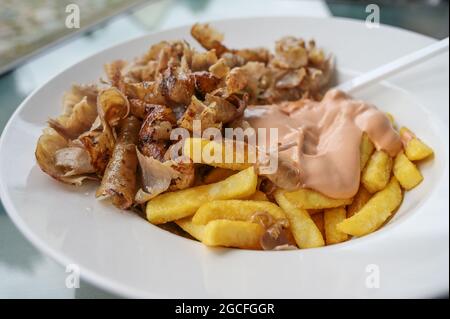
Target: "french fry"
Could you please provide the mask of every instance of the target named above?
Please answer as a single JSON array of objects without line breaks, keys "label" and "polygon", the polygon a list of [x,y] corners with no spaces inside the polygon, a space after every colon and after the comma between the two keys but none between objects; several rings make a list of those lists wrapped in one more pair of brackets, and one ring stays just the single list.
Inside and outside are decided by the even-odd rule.
[{"label": "french fry", "polygon": [[[244,149],[243,159],[241,163],[237,161],[237,155],[235,147],[233,149],[233,157],[231,162],[226,162],[226,143],[220,143],[199,138],[186,138],[184,145],[184,155],[188,156],[194,163],[201,163],[216,167],[239,171],[246,169],[254,165],[248,162],[248,149],[246,146]],[[221,154],[217,156],[216,151],[219,151]],[[197,149],[200,154],[195,154]],[[208,157],[202,156],[209,153]]]},{"label": "french fry", "polygon": [[350,235],[357,236],[361,236],[366,235],[378,229],[391,215],[400,204],[403,196],[400,186],[396,178],[392,177],[387,187],[374,195],[359,212],[351,217],[346,219],[337,225],[337,229]]},{"label": "french fry", "polygon": [[232,247],[246,249],[261,249],[260,240],[266,230],[260,224],[243,221],[221,220],[213,220],[204,227],[202,242],[206,245],[211,246],[217,246]]},{"label": "french fry", "polygon": [[361,140],[360,149],[360,168],[362,172],[375,149],[374,145],[366,133],[363,133]]},{"label": "french fry", "polygon": [[323,237],[323,239],[326,239],[324,223],[324,214],[322,210],[320,213],[317,213],[313,215],[311,215],[311,218],[314,222],[317,227],[321,233]]},{"label": "french fry", "polygon": [[353,202],[349,205],[347,207],[347,218],[351,217],[352,216],[360,210],[367,202],[372,196],[373,195],[369,192],[367,190],[363,185],[361,185],[357,193],[354,197]]},{"label": "french fry", "polygon": [[392,167],[393,160],[386,152],[382,151],[375,151],[372,155],[363,172],[362,177],[362,182],[365,187],[370,193],[374,193],[384,188],[389,181],[390,176]]},{"label": "french fry", "polygon": [[150,200],[147,204],[146,211],[147,219],[154,224],[159,224],[176,220],[193,215],[201,205],[213,200],[243,198],[250,196],[256,191],[257,180],[257,176],[253,167],[252,167],[231,176],[224,180],[213,184],[199,186],[173,192],[164,193]]},{"label": "french fry", "polygon": [[247,200],[260,201],[269,201],[269,200],[266,194],[263,192],[259,190],[257,190],[254,194],[246,198]]},{"label": "french fry", "polygon": [[299,208],[308,209],[316,209],[333,208],[342,206],[350,204],[352,201],[352,199],[336,199],[330,198],[320,193],[313,190],[305,189],[300,189],[296,191],[284,193],[284,196],[294,205]]},{"label": "french fry", "polygon": [[323,212],[323,209],[308,209],[307,211],[310,216],[315,215],[313,214],[318,214]]},{"label": "french fry", "polygon": [[291,231],[297,244],[299,248],[307,248],[320,247],[325,245],[324,240],[322,235],[320,231],[305,209],[299,209],[288,200],[287,200],[282,191],[277,191],[275,194],[275,198],[277,202],[284,211],[289,221]]},{"label": "french fry", "polygon": [[414,163],[411,162],[403,152],[400,152],[396,157],[394,163],[393,171],[395,176],[401,185],[404,189],[409,190],[413,188],[423,181],[423,176]]},{"label": "french fry", "polygon": [[204,225],[198,225],[193,223],[191,217],[187,217],[179,220],[176,220],[175,223],[186,232],[199,241],[202,241],[204,231],[205,227]]},{"label": "french fry", "polygon": [[326,244],[329,245],[336,244],[348,240],[348,235],[337,228],[338,224],[346,219],[346,210],[342,206],[338,208],[328,209],[324,210],[324,226],[325,230]]},{"label": "french fry", "polygon": [[434,153],[432,149],[422,141],[416,137],[414,133],[407,128],[403,126],[400,130],[400,135],[404,143],[405,154],[410,161],[415,161],[424,159],[430,156]]},{"label": "french fry", "polygon": [[213,168],[204,178],[203,183],[208,184],[215,183],[225,179],[230,176],[237,173],[238,172],[229,169],[221,168]]},{"label": "french fry", "polygon": [[284,219],[286,217],[282,209],[275,204],[267,201],[236,200],[216,200],[205,203],[200,207],[192,218],[192,222],[199,225],[203,224],[204,225],[213,220],[221,219],[247,221],[251,221],[253,215],[258,212],[266,212],[271,215],[275,219]]}]

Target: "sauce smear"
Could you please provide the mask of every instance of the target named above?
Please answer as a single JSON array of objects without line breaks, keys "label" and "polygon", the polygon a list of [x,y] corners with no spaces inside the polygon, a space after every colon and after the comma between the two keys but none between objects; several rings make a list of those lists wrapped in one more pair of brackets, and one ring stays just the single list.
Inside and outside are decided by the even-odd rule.
[{"label": "sauce smear", "polygon": [[374,106],[365,102],[352,99],[343,92],[335,89],[328,91],[321,102],[305,99],[293,102],[285,102],[275,105],[251,106],[246,109],[245,118],[255,130],[259,128],[277,128],[280,145],[292,144],[294,141],[296,145],[279,152],[279,169],[273,178],[280,180],[283,187],[289,189],[308,188],[313,189],[333,198],[349,198],[355,195],[359,187],[360,181],[360,145],[363,132],[367,133],[377,150],[384,150],[391,156],[395,156],[402,148],[402,143],[399,135],[393,128],[388,117]]}]

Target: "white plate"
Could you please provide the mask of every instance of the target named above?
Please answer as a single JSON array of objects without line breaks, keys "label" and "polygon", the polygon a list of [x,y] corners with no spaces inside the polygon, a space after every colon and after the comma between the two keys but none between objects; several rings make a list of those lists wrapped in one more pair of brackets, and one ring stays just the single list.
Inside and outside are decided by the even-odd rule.
[{"label": "white plate", "polygon": [[[96,81],[102,73],[102,64],[117,58],[132,58],[143,53],[151,44],[161,40],[186,38],[193,43],[188,26],[142,37],[105,50],[62,72],[28,97],[13,115],[3,133],[0,144],[0,193],[4,206],[17,226],[32,243],[64,265],[74,263],[81,268],[81,277],[110,291],[129,297],[188,297],[197,298],[246,297],[263,298],[370,297],[431,297],[447,293],[449,285],[448,178],[448,83],[448,53],[391,80],[391,84],[379,85],[360,93],[358,97],[366,99],[391,112],[400,124],[409,126],[436,150],[435,160],[422,165],[425,181],[417,188],[407,193],[403,205],[389,225],[366,237],[326,248],[294,251],[266,252],[206,248],[200,244],[162,230],[131,213],[118,211],[109,204],[94,200],[94,184],[76,188],[58,183],[42,173],[35,163],[34,152],[37,139],[48,117],[59,114],[62,94],[73,83],[85,83]],[[431,43],[432,39],[389,27],[368,30],[364,24],[349,20],[288,17],[227,20],[214,23],[226,36],[226,43],[233,47],[273,46],[274,40],[284,35],[293,35],[316,39],[319,45],[336,55],[341,77],[367,70]],[[379,288],[376,280],[372,280],[379,274]]]}]

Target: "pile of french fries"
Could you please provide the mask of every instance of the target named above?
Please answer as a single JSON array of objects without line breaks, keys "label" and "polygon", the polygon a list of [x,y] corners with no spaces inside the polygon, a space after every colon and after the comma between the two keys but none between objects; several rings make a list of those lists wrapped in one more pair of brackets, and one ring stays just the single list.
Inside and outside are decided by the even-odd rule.
[{"label": "pile of french fries", "polygon": [[[403,150],[394,159],[382,150],[377,150],[366,134],[363,135],[360,150],[361,184],[358,192],[353,198],[343,199],[334,199],[309,189],[300,189],[296,191],[288,191],[278,189],[269,197],[259,189],[261,178],[257,175],[253,166],[248,164],[226,163],[203,163],[197,159],[197,163],[209,165],[214,167],[204,179],[203,184],[187,189],[162,194],[147,202],[146,214],[149,221],[157,225],[170,222],[174,222],[192,237],[208,246],[234,247],[244,249],[262,249],[261,239],[266,231],[263,225],[252,218],[259,212],[267,213],[275,221],[286,220],[294,245],[301,249],[318,247],[340,243],[355,237],[364,236],[373,232],[385,224],[398,208],[403,200],[403,190],[409,190],[421,183],[423,177],[416,164],[433,155],[433,150],[403,126],[399,132],[401,136],[406,136]],[[210,142],[205,140],[190,138],[185,141],[185,148],[192,148],[194,143],[200,143],[204,147]],[[389,115],[393,125],[393,117]]]}]

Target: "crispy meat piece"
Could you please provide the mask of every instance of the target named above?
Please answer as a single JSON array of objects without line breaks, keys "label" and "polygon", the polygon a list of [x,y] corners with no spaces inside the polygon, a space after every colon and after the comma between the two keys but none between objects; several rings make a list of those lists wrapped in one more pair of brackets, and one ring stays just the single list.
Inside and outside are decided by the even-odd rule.
[{"label": "crispy meat piece", "polygon": [[123,60],[116,60],[112,62],[104,65],[104,69],[108,79],[112,86],[116,87],[117,88],[121,91],[125,90],[124,89],[124,78],[122,74],[122,72],[126,66],[127,62]]},{"label": "crispy meat piece", "polygon": [[150,107],[152,104],[147,103],[142,100],[138,99],[129,99],[130,107],[130,114],[140,119],[144,119],[147,115]]},{"label": "crispy meat piece", "polygon": [[199,96],[203,97],[208,93],[209,93],[213,91],[217,88],[221,81],[219,78],[215,77],[212,73],[205,71],[201,71],[199,72],[194,72],[192,75],[194,79],[195,86],[196,92]]},{"label": "crispy meat piece", "polygon": [[142,177],[142,187],[136,194],[135,199],[137,203],[144,203],[161,193],[167,190],[170,186],[173,179],[179,177],[179,173],[172,167],[172,162],[170,161],[162,162],[158,159],[148,156],[146,156],[137,150],[137,154]]},{"label": "crispy meat piece", "polygon": [[190,162],[188,163],[184,163],[180,161],[175,163],[172,167],[174,170],[178,172],[178,176],[173,179],[169,188],[172,191],[184,189],[191,187],[195,181],[195,167],[194,163]]},{"label": "crispy meat piece", "polygon": [[163,105],[157,104],[151,104],[139,99],[131,99],[129,100],[130,104],[130,114],[135,116],[141,119],[145,119],[149,113],[150,112],[161,107],[163,107]]},{"label": "crispy meat piece", "polygon": [[[68,141],[52,128],[46,128],[38,141],[35,153],[36,159],[39,166],[43,171],[55,179],[62,182],[75,185],[81,185],[85,179],[95,179],[95,177],[88,173],[89,171],[84,164],[80,164],[72,162],[70,163],[62,157],[64,157],[62,152],[66,152],[69,147]],[[59,156],[56,155],[60,152]]]},{"label": "crispy meat piece", "polygon": [[210,51],[202,52],[193,52],[192,55],[191,69],[195,72],[200,71],[207,71],[211,65],[215,64],[217,62],[218,58],[217,58],[215,50],[208,50]]},{"label": "crispy meat piece", "polygon": [[261,62],[265,64],[269,63],[270,55],[270,51],[265,48],[255,48],[253,49],[244,49],[232,50],[232,53],[242,58],[244,61],[249,62],[251,61],[256,62]]},{"label": "crispy meat piece", "polygon": [[207,94],[205,98],[205,102],[214,112],[216,121],[226,124],[240,117],[244,112],[247,105],[247,97],[245,94],[243,98],[240,98],[235,95],[231,95],[225,98],[210,94]]},{"label": "crispy meat piece", "polygon": [[227,90],[228,93],[231,94],[239,92],[245,89],[248,85],[250,76],[246,70],[240,67],[235,67],[237,68],[232,69],[228,75],[227,76],[225,81]]},{"label": "crispy meat piece", "polygon": [[148,110],[148,114],[144,121],[139,133],[139,149],[144,156],[152,157],[159,160],[162,160],[167,149],[171,131],[173,126],[176,124],[176,119],[172,110],[164,105],[154,105]]},{"label": "crispy meat piece", "polygon": [[254,61],[266,63],[269,61],[270,55],[269,51],[265,48],[245,49],[234,50],[228,48],[222,43],[224,39],[224,35],[213,28],[208,24],[201,24],[197,23],[192,26],[191,30],[191,34],[205,49],[210,50],[215,50],[217,57],[221,57],[227,53],[231,53],[240,57],[245,61]]},{"label": "crispy meat piece", "polygon": [[180,67],[172,67],[167,68],[163,73],[159,88],[162,94],[169,103],[174,104],[188,105],[190,101],[191,97],[195,91],[195,84],[194,79],[187,71]]},{"label": "crispy meat piece", "polygon": [[305,67],[308,63],[308,53],[303,40],[294,37],[288,36],[290,37],[284,37],[277,41],[275,45],[275,58],[271,60],[271,64],[279,68],[284,69],[296,69],[301,67]]},{"label": "crispy meat piece", "polygon": [[119,122],[129,114],[130,106],[126,97],[115,87],[110,87],[110,88],[100,91],[97,100],[97,111],[99,115],[99,121],[101,125],[97,126],[95,125],[88,131],[79,136],[78,141],[89,154],[91,160],[91,164],[95,169],[98,176],[102,176],[113,152],[115,145],[115,141],[114,126],[118,125]]},{"label": "crispy meat piece", "polygon": [[209,68],[209,72],[210,72],[216,77],[220,79],[221,79],[227,76],[230,71],[230,69],[223,58],[220,58],[218,61]]},{"label": "crispy meat piece", "polygon": [[299,68],[301,69],[291,70],[285,73],[281,78],[276,81],[275,87],[278,89],[286,89],[295,88],[299,86],[301,86],[300,85],[307,74],[305,68]]},{"label": "crispy meat piece", "polygon": [[145,64],[151,61],[156,61],[160,59],[162,55],[166,55],[168,59],[173,58],[180,60],[183,55],[187,53],[187,50],[190,50],[189,44],[185,41],[171,41],[173,42],[166,41],[162,41],[158,43],[153,45],[152,45],[145,55],[140,59],[139,64]]},{"label": "crispy meat piece", "polygon": [[111,197],[114,205],[121,209],[127,209],[132,206],[136,192],[136,173],[138,161],[136,153],[136,145],[141,122],[135,116],[131,116],[120,121],[118,138],[113,153],[106,169],[100,186],[97,190],[96,197],[102,197],[106,196]]},{"label": "crispy meat piece", "polygon": [[91,164],[95,169],[96,174],[99,176],[103,176],[106,167],[108,163],[115,145],[115,140],[110,131],[101,131],[93,130],[85,133],[80,136],[78,140],[83,146],[86,151],[89,155]]},{"label": "crispy meat piece", "polygon": [[234,69],[232,68],[243,66],[246,62],[246,61],[242,56],[235,54],[231,52],[226,52],[220,57],[223,58],[230,69]]},{"label": "crispy meat piece", "polygon": [[221,128],[223,124],[215,120],[215,115],[212,109],[205,104],[194,96],[192,96],[191,102],[182,117],[178,121],[178,125],[183,128],[193,131],[194,127],[194,121],[199,120],[201,124],[202,131],[208,128],[212,127]]},{"label": "crispy meat piece", "polygon": [[68,139],[74,139],[91,127],[97,116],[96,100],[97,94],[97,88],[94,86],[82,86],[74,85],[71,90],[64,95],[63,102],[64,110],[62,115],[55,119],[50,119],[48,122],[49,126],[56,130],[61,135]]},{"label": "crispy meat piece", "polygon": [[191,30],[191,34],[205,49],[210,50],[214,49],[219,57],[224,53],[230,51],[221,43],[225,37],[221,33],[217,31],[208,24],[201,24],[197,23],[192,26]]},{"label": "crispy meat piece", "polygon": [[111,126],[117,125],[120,120],[125,118],[129,115],[130,107],[128,100],[124,94],[115,87],[111,87],[100,92],[97,98],[97,110],[99,115],[102,120],[102,124],[106,123]]},{"label": "crispy meat piece", "polygon": [[125,83],[125,95],[131,99],[138,99],[151,104],[165,104],[166,100],[162,93],[160,89],[161,75],[156,79],[158,80],[147,82],[147,81],[136,83]]},{"label": "crispy meat piece", "polygon": [[202,132],[209,127],[219,128],[228,123],[240,117],[244,112],[247,105],[247,98],[246,94],[243,98],[239,98],[235,95],[232,95],[226,98],[207,93],[205,97],[205,102],[198,100],[194,95],[191,102],[183,116],[178,122],[179,126],[187,129],[193,132],[194,120],[200,120]]},{"label": "crispy meat piece", "polygon": [[91,165],[89,153],[85,149],[81,147],[75,147],[73,146],[60,149],[55,152],[55,165],[64,169],[66,172],[63,176],[73,176],[77,175],[95,173],[95,168]]}]

